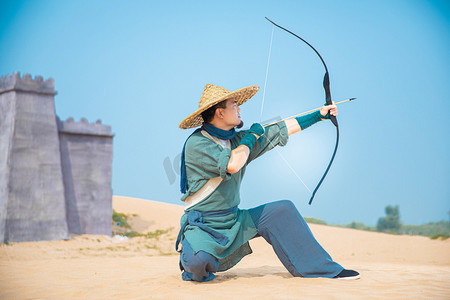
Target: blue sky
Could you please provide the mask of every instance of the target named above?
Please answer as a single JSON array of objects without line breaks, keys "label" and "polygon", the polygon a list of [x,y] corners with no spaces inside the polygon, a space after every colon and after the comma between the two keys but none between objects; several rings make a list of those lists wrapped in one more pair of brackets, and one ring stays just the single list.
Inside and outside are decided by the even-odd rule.
[{"label": "blue sky", "polygon": [[[341,139],[335,162],[311,206],[307,205],[310,195],[276,152],[272,151],[250,165],[241,189],[242,207],[246,208],[281,199],[291,199],[303,215],[321,218],[333,224],[359,221],[374,226],[387,205],[400,205],[401,221],[410,225],[449,219],[450,206],[450,133],[445,115],[449,112],[450,20],[450,5],[448,1],[364,1],[82,1],[3,1],[0,5],[0,76],[16,72],[55,78],[56,112],[61,119],[86,117],[91,123],[100,119],[115,132],[112,187],[114,194],[180,204],[178,160],[183,143],[191,131],[180,130],[177,124],[196,109],[205,84],[211,83],[233,90],[254,84],[262,86],[260,92],[243,106],[241,114],[247,125],[259,121],[272,27],[263,17],[268,17],[306,39],[321,53],[329,69],[332,95],[336,101],[354,97],[359,100],[341,105],[339,116]],[[279,29],[275,29],[262,120],[293,115],[322,105],[325,99],[322,86],[323,66],[314,52],[303,43]],[[330,159],[335,141],[335,130],[330,122],[322,122],[293,137],[280,152],[311,190],[315,187]]]}]

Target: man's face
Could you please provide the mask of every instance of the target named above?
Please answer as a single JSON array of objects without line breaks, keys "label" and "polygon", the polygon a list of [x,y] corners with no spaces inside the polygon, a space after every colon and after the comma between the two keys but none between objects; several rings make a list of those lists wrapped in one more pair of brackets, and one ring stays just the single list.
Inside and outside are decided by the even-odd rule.
[{"label": "man's face", "polygon": [[226,104],[226,108],[221,109],[223,114],[223,121],[228,125],[235,127],[241,128],[243,124],[243,123],[240,118],[240,109],[235,99],[233,98],[227,100]]}]

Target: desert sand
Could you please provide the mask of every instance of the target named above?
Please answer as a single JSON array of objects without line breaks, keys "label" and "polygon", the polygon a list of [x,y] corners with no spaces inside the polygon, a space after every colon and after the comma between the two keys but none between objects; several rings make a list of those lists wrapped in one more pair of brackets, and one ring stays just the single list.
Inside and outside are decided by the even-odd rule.
[{"label": "desert sand", "polygon": [[320,225],[310,224],[311,229],[317,239],[336,261],[345,267],[357,270],[362,274],[360,280],[310,279],[292,277],[278,260],[271,247],[262,238],[252,239],[251,244],[254,253],[245,258],[231,270],[218,274],[214,281],[205,283],[185,282],[181,280],[177,254],[174,249],[174,244],[179,227],[179,219],[183,212],[182,206],[126,197],[113,196],[113,210],[130,215],[132,228],[140,233],[157,232],[152,238],[142,237],[126,238],[94,235],[72,235],[72,239],[65,241],[31,242],[15,243],[0,246],[0,299],[208,299],[390,299],[450,299],[450,240],[432,240],[427,237],[393,235]]}]

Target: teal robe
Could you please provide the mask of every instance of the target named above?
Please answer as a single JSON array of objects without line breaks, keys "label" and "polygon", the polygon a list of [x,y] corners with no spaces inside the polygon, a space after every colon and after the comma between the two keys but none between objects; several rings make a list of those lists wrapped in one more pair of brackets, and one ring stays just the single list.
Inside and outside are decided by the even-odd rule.
[{"label": "teal robe", "polygon": [[[219,186],[209,195],[205,199],[186,210],[195,210],[201,212],[205,212],[229,209],[240,204],[240,186],[248,164],[255,159],[276,146],[284,146],[288,140],[288,132],[284,121],[267,127],[261,141],[255,143],[247,161],[240,171],[234,174],[227,173],[227,166],[232,150],[238,147],[241,140],[247,131],[238,131],[234,138],[230,140],[231,149],[223,147],[204,135],[200,132],[193,134],[186,143],[185,150],[185,160],[188,189],[180,200],[184,200],[199,190],[208,180],[219,176],[223,179]],[[237,213],[219,217],[209,218],[204,218],[204,224],[224,235],[230,240],[224,245],[219,244],[207,233],[196,226],[187,225],[184,231],[184,236],[193,248],[194,252],[204,251],[216,257],[219,261],[219,271],[227,270],[236,264],[246,255],[252,252],[248,243],[258,232],[248,211],[239,209]],[[184,214],[181,219],[181,225],[185,223],[188,215]]]}]

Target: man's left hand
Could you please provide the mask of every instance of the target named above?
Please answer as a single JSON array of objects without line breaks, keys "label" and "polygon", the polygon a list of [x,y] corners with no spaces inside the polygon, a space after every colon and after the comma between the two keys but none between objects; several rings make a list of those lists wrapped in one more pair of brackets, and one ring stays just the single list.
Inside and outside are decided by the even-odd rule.
[{"label": "man's left hand", "polygon": [[327,117],[328,113],[329,113],[334,116],[336,116],[338,115],[337,106],[336,106],[334,101],[333,100],[332,105],[324,106],[320,109],[320,114],[325,118]]}]

